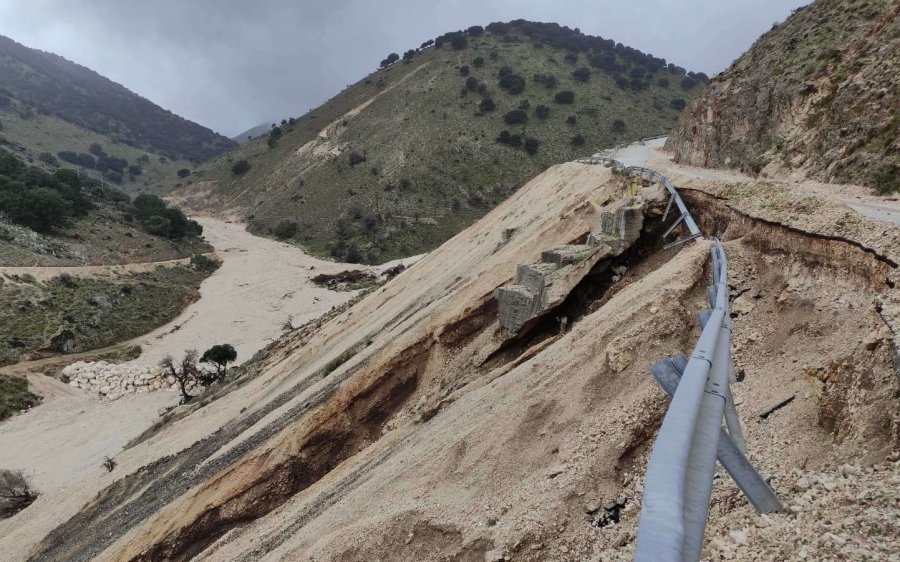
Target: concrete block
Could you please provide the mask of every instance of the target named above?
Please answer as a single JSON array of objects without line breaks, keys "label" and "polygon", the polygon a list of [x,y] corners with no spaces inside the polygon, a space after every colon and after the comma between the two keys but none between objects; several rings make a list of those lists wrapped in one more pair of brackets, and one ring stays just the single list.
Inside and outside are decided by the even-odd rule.
[{"label": "concrete block", "polygon": [[591,257],[598,249],[589,245],[565,245],[542,252],[542,262],[555,264],[561,266],[577,263],[585,260]]},{"label": "concrete block", "polygon": [[526,287],[533,293],[539,294],[544,290],[546,277],[557,268],[554,264],[537,263],[539,264],[521,264],[517,266],[516,279],[515,283]]},{"label": "concrete block", "polygon": [[501,327],[512,332],[517,332],[534,313],[538,306],[539,296],[520,285],[509,285],[495,289],[495,297],[498,302],[498,314]]}]

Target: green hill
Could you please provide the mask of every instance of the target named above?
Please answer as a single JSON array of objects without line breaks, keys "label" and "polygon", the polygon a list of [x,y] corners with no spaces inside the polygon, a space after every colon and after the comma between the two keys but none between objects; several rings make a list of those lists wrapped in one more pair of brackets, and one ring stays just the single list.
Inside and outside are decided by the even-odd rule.
[{"label": "green hill", "polygon": [[[104,176],[104,181],[112,183],[129,193],[158,190],[160,185],[169,185],[178,179],[178,170],[191,170],[196,165],[184,159],[174,159],[156,154],[115,141],[109,137],[73,124],[54,115],[37,112],[28,104],[12,98],[6,98],[5,102],[0,104],[0,146],[34,162],[49,155],[58,160],[60,153],[88,154],[96,164],[78,167],[89,173]],[[99,145],[106,156],[125,161],[124,165],[120,162],[121,172],[97,164],[98,157],[90,153],[91,145]]]},{"label": "green hill", "polygon": [[202,160],[221,153],[235,146],[235,142],[204,127],[173,114],[89,69],[54,54],[26,47],[0,35],[0,107],[7,105],[10,98],[23,102],[39,113],[56,116],[82,128],[102,134],[120,143],[149,151],[171,159]]},{"label": "green hill", "polygon": [[379,262],[432,249],[479,218],[532,177],[549,166],[617,144],[670,130],[684,104],[707,78],[607,39],[588,36],[561,26],[518,20],[446,34],[404,54],[387,57],[380,69],[303,116],[286,120],[267,135],[210,161],[188,179],[190,186],[177,193],[208,207],[244,216],[254,232],[273,235],[302,244],[313,252],[351,261]]}]

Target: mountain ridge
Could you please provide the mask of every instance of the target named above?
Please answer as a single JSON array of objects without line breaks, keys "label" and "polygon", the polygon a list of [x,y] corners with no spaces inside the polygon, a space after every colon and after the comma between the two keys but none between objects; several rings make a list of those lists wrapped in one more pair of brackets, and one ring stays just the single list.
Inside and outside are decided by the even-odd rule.
[{"label": "mountain ridge", "polygon": [[589,36],[559,25],[513,20],[447,33],[401,54],[389,53],[378,70],[354,83],[311,112],[284,120],[267,134],[209,162],[188,179],[189,185],[175,194],[202,202],[201,208],[244,218],[252,232],[294,241],[310,251],[348,261],[375,263],[428,251],[459,232],[548,166],[573,159],[596,149],[667,131],[684,105],[706,77],[608,39]]},{"label": "mountain ridge", "polygon": [[8,98],[15,98],[36,108],[38,112],[56,115],[78,126],[110,136],[122,143],[156,152],[169,158],[183,158],[195,161],[205,160],[236,146],[233,141],[203,126],[183,118],[90,69],[53,53],[30,48],[4,36],[0,36],[0,105],[8,105]]}]

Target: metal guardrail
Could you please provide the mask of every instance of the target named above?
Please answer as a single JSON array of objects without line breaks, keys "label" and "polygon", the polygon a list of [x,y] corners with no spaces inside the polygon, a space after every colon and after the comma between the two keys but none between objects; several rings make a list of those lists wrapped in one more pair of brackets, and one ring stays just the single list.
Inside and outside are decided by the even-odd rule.
[{"label": "metal guardrail", "polygon": [[[721,241],[713,239],[715,243],[711,251],[712,284],[707,291],[711,309],[699,311],[698,316],[702,331],[690,357],[665,358],[651,368],[652,374],[672,399],[652,449],[645,477],[642,508],[639,522],[635,559],[640,562],[675,561],[696,561],[700,558],[717,458],[760,514],[781,510],[782,506],[775,494],[746,457],[746,448],[730,388],[734,378],[730,348],[731,325],[726,255]],[[687,235],[667,245],[668,247],[701,237],[702,233],[671,181],[656,171],[638,166],[629,167],[609,157],[591,156],[577,162],[609,165],[615,169],[663,185],[670,195],[663,221],[674,205],[681,214],[662,236],[667,237],[679,225],[684,224]],[[722,428],[723,417],[729,431]]]}]

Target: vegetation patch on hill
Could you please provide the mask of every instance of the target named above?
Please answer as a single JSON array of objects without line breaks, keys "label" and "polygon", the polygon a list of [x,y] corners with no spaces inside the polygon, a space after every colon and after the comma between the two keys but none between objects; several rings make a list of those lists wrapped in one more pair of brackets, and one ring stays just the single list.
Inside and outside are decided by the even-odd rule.
[{"label": "vegetation patch on hill", "polygon": [[391,52],[378,70],[303,116],[286,118],[272,127],[269,133],[211,161],[189,177],[193,184],[184,194],[209,191],[203,203],[217,209],[241,212],[254,232],[301,244],[314,253],[352,262],[378,263],[431,250],[488,212],[536,174],[551,166],[621,142],[668,131],[681,109],[707,78],[626,46],[561,26],[516,20],[443,35],[401,55]]},{"label": "vegetation patch on hill", "polygon": [[152,153],[137,147],[132,147],[103,134],[80,127],[54,115],[37,112],[29,105],[13,98],[5,98],[0,92],[0,147],[12,152],[30,163],[50,168],[73,166],[80,171],[114,185],[129,193],[154,192],[161,186],[177,182],[194,168],[195,164],[187,160]]},{"label": "vegetation patch on hill", "polygon": [[141,194],[132,201],[127,195],[82,178],[71,169],[56,169],[51,172],[36,166],[30,166],[10,152],[0,149],[0,263],[7,266],[122,263],[133,261],[157,261],[187,257],[193,254],[209,252],[211,247],[198,238],[202,230],[197,222],[189,220],[179,209],[169,207],[155,195]]},{"label": "vegetation patch on hill", "polygon": [[41,397],[33,393],[28,390],[28,382],[26,378],[4,375],[0,375],[0,422],[26,409],[30,408],[36,405],[41,401]]},{"label": "vegetation patch on hill", "polygon": [[210,267],[177,265],[166,267],[161,266],[152,271],[126,274],[112,280],[82,277],[60,274],[44,284],[26,276],[6,276],[0,279],[0,364],[9,364],[29,357],[79,352],[103,347],[144,334],[176,317],[188,304],[197,298],[199,285],[212,272]]}]

